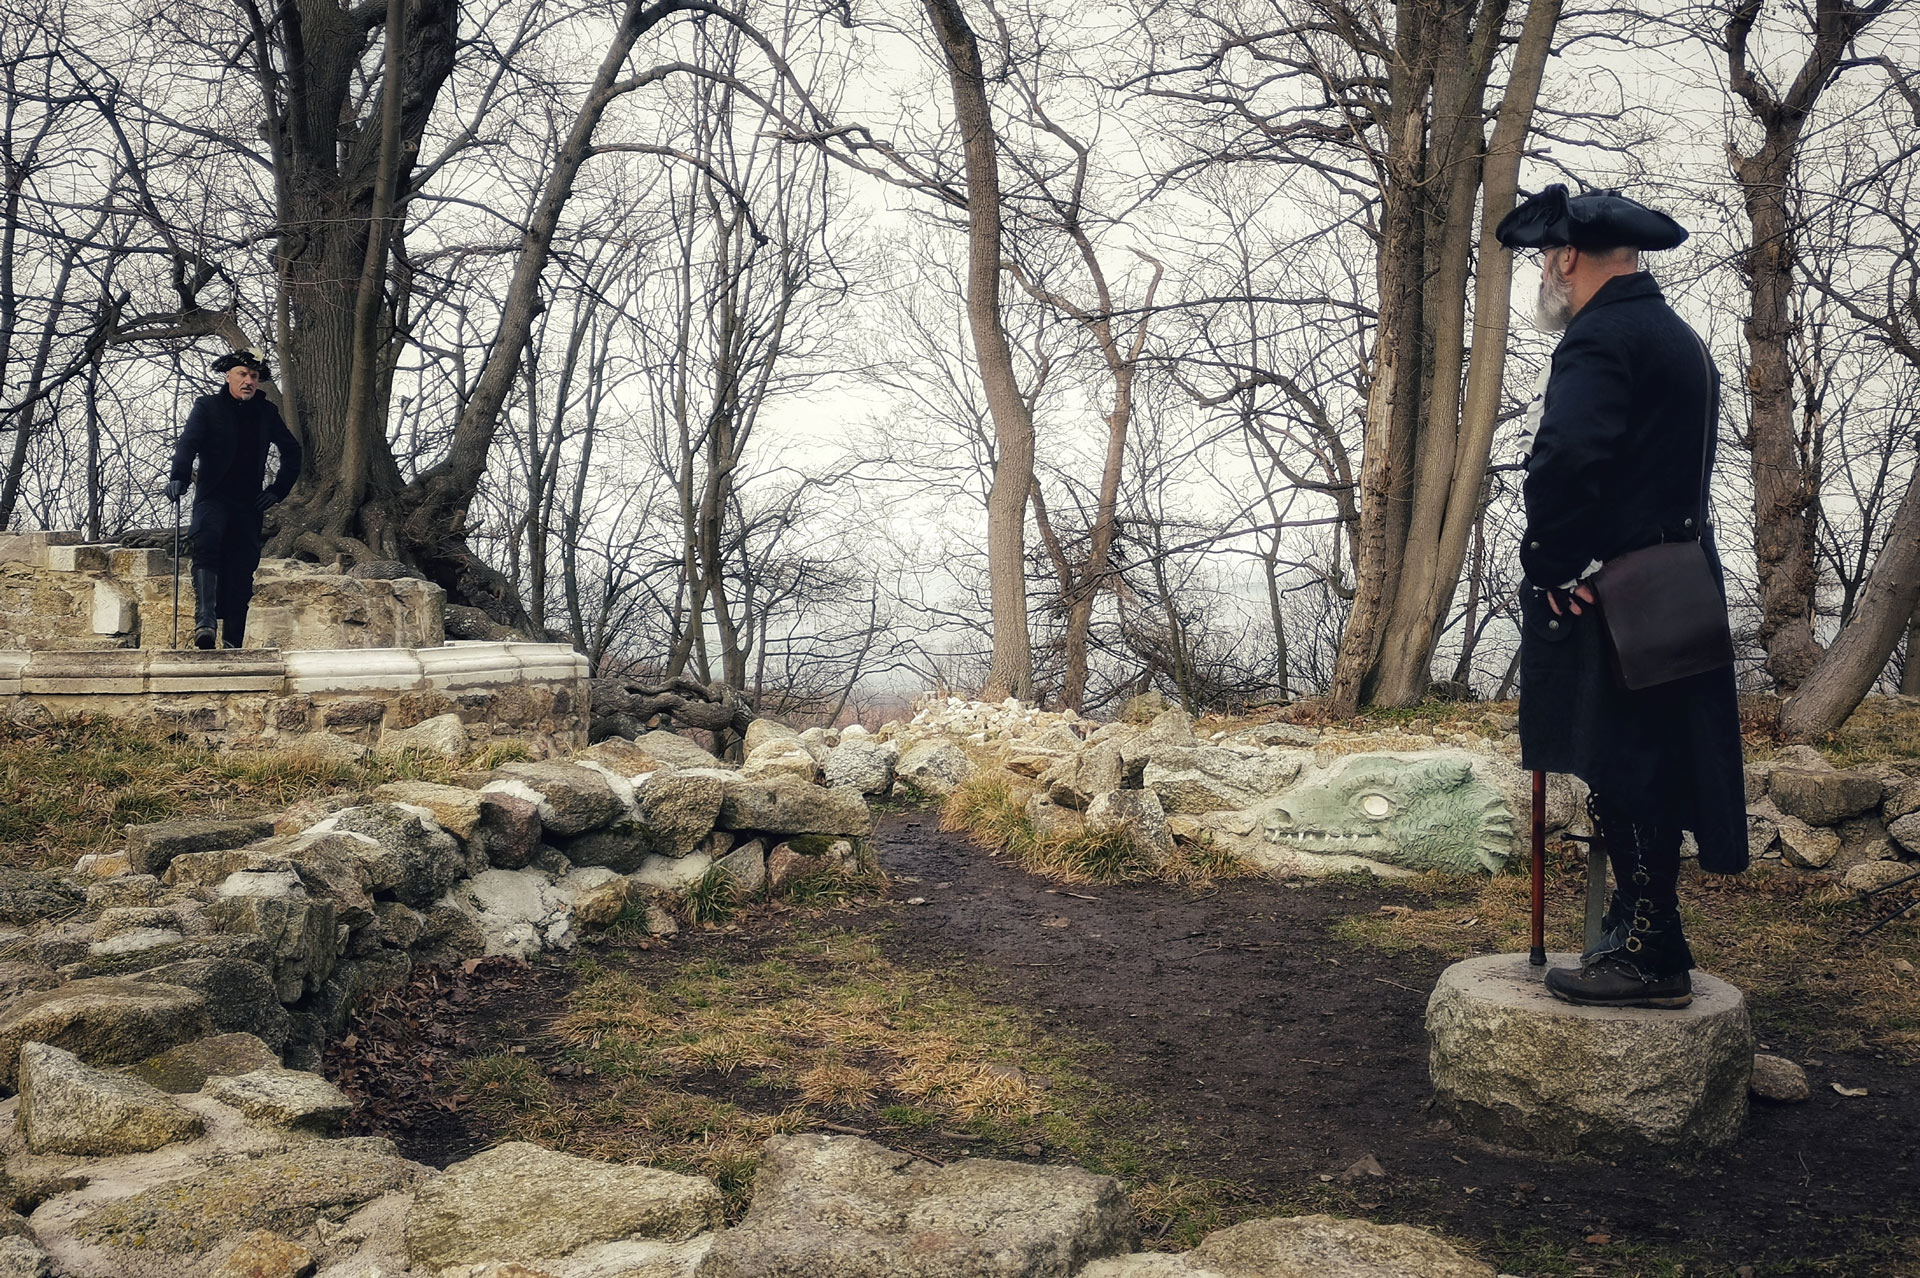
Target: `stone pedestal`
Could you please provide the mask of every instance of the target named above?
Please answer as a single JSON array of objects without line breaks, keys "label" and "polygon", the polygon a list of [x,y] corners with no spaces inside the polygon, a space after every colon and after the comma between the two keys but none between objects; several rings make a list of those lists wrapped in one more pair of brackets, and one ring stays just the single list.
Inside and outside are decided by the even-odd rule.
[{"label": "stone pedestal", "polygon": [[1459,962],[1442,973],[1427,1007],[1430,1067],[1438,1107],[1460,1131],[1501,1145],[1560,1154],[1617,1154],[1650,1150],[1697,1151],[1725,1144],[1737,1134],[1745,1115],[1754,1047],[1744,999],[1736,987],[1698,970],[1692,973],[1694,1000],[1686,1009],[1585,1008],[1556,1000],[1543,985],[1547,969],[1578,964],[1577,954],[1552,954],[1547,968],[1532,967],[1524,954],[1501,954]]}]

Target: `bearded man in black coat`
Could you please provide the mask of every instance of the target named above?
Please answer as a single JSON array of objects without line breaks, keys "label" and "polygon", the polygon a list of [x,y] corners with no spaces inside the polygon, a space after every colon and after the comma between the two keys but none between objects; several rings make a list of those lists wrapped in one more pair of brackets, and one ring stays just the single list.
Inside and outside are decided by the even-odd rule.
[{"label": "bearded man in black coat", "polygon": [[1740,734],[1732,666],[1637,690],[1624,687],[1589,578],[1609,559],[1659,542],[1700,539],[1724,604],[1724,584],[1705,509],[1718,417],[1719,378],[1704,344],[1666,303],[1653,276],[1639,269],[1639,252],[1674,247],[1688,234],[1670,218],[1612,192],[1576,196],[1556,184],[1514,209],[1495,232],[1503,245],[1544,249],[1537,322],[1564,335],[1555,352],[1525,466],[1520,725],[1523,768],[1575,774],[1590,787],[1589,812],[1610,859],[1616,884],[1600,940],[1575,967],[1549,970],[1546,986],[1561,999],[1582,1004],[1675,1007],[1690,1003],[1693,960],[1680,923],[1678,881],[1683,830],[1694,834],[1703,870],[1737,874],[1748,860]]},{"label": "bearded man in black coat", "polygon": [[[286,497],[300,475],[302,453],[275,405],[258,389],[269,369],[259,354],[245,350],[219,358],[211,368],[224,377],[224,388],[196,399],[175,449],[166,496],[177,503],[192,482],[194,495],[189,528],[195,593],[194,647],[213,649],[217,634],[227,648],[241,647],[262,543],[262,521],[266,510]],[[263,489],[269,445],[279,453],[274,483]]]}]

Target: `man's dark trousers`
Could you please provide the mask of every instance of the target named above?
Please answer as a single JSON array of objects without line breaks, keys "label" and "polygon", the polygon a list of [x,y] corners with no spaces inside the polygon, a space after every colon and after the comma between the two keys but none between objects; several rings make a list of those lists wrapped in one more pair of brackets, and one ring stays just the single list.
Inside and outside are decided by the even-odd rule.
[{"label": "man's dark trousers", "polygon": [[196,629],[213,630],[218,618],[222,643],[229,648],[242,647],[254,576],[262,550],[262,523],[257,493],[215,493],[194,502],[190,521]]}]

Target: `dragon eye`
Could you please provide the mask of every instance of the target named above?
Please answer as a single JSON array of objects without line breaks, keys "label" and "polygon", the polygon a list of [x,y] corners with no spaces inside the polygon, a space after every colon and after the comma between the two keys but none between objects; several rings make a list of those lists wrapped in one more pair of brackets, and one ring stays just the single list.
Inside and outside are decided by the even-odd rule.
[{"label": "dragon eye", "polygon": [[1362,797],[1359,804],[1361,811],[1367,816],[1374,819],[1382,819],[1391,815],[1395,806],[1392,800],[1384,794],[1370,793]]}]

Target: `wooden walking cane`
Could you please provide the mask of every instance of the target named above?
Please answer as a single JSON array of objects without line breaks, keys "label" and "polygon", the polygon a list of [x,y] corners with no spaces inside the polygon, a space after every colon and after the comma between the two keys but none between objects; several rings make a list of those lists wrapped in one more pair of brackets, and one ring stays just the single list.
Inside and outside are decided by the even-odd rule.
[{"label": "wooden walking cane", "polygon": [[1532,774],[1531,819],[1531,920],[1529,964],[1533,966],[1545,966],[1547,961],[1544,945],[1544,888],[1545,772],[1535,769]]}]

